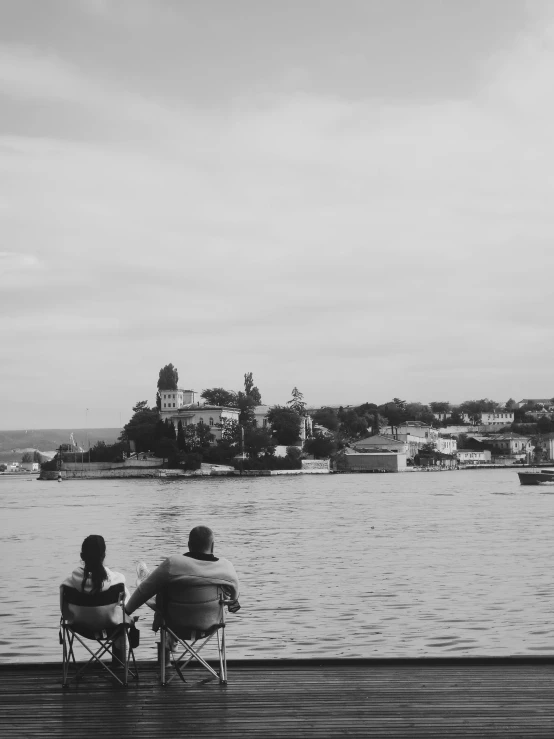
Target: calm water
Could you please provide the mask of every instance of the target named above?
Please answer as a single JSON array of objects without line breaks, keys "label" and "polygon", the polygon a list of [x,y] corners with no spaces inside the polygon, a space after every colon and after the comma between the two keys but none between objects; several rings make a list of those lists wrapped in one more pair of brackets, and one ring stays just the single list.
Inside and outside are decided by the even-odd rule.
[{"label": "calm water", "polygon": [[[4,581],[1,614],[0,661],[60,660],[58,585],[79,561],[80,542],[90,533],[103,533],[108,543],[107,565],[125,574],[132,590],[138,558],[154,565],[171,552],[185,551],[188,531],[194,524],[208,524],[217,533],[216,551],[232,560],[241,578],[241,613],[230,617],[229,650],[230,657],[484,655],[554,653],[552,543],[554,516],[554,487],[520,487],[516,471],[491,471],[189,480],[179,482],[144,480],[42,482],[1,476],[2,536],[0,547]],[[140,608],[141,658],[154,658],[154,637],[150,629],[150,610]]]}]

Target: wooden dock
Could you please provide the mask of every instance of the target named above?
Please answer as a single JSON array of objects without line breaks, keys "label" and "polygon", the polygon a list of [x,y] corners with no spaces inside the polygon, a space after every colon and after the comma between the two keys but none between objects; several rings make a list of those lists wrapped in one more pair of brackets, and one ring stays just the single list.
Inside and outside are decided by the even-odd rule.
[{"label": "wooden dock", "polygon": [[61,665],[0,665],[0,735],[3,739],[75,737],[218,737],[423,737],[499,737],[554,737],[554,658],[521,658],[257,661],[229,663],[229,685],[221,686],[217,681],[203,682],[206,673],[197,669],[189,672],[187,685],[177,680],[164,688],[159,685],[154,663],[140,663],[140,682],[125,688],[115,686],[97,671],[87,676],[83,682],[64,691],[61,686]]}]

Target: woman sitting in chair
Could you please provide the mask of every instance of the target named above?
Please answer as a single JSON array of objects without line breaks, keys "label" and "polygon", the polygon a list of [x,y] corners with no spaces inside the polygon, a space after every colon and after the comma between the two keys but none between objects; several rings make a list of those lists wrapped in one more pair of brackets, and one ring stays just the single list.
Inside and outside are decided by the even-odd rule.
[{"label": "woman sitting in chair", "polygon": [[[125,577],[120,573],[111,570],[104,565],[106,553],[106,546],[104,538],[99,535],[88,535],[82,543],[80,556],[83,564],[77,567],[72,573],[62,584],[88,593],[93,593],[104,591],[117,584],[125,583]],[[125,600],[129,599],[129,592],[125,586]]]},{"label": "woman sitting in chair", "polygon": [[[67,586],[85,593],[97,593],[105,591],[115,585],[125,583],[125,577],[121,573],[113,571],[104,565],[106,553],[106,546],[104,538],[99,535],[88,535],[83,542],[80,556],[83,564],[77,567],[67,579],[60,585],[60,606],[63,610],[62,586]],[[91,619],[90,609],[77,605],[65,604],[65,616],[69,624],[78,624],[85,628],[94,630],[96,625]],[[95,609],[94,618],[101,618],[104,629],[106,623],[116,626],[122,622],[122,609],[115,604],[111,604]],[[130,595],[125,585],[125,601],[127,601]]]}]

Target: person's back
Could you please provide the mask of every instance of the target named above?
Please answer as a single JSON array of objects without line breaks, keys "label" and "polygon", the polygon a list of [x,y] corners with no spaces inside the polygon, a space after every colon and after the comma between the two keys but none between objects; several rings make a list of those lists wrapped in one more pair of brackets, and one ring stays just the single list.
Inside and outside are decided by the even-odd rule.
[{"label": "person's back", "polygon": [[68,587],[85,594],[98,594],[106,591],[115,585],[123,585],[126,599],[130,596],[125,585],[125,577],[121,574],[110,569],[103,564],[106,554],[106,545],[103,537],[99,535],[89,535],[83,542],[80,555],[83,564],[75,568],[60,586],[60,607],[64,616],[69,624],[76,624],[93,630],[109,628],[122,622],[121,608],[114,604],[98,606],[93,609],[85,606],[63,603],[63,588]]},{"label": "person's back", "polygon": [[213,555],[214,540],[212,531],[206,527],[201,526],[193,528],[189,536],[189,553],[170,556],[140,583],[126,605],[126,610],[128,614],[156,595],[157,610],[166,610],[166,615],[170,621],[182,623],[190,617],[204,622],[192,624],[199,628],[204,628],[215,623],[214,615],[218,614],[220,589],[228,599],[237,601],[239,593],[239,580],[233,565],[227,559]]}]

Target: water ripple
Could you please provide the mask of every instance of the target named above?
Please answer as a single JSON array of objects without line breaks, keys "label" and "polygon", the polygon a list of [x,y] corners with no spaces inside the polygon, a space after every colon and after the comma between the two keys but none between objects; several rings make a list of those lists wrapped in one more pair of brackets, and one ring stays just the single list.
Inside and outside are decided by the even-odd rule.
[{"label": "water ripple", "polygon": [[[443,653],[496,655],[554,653],[554,630],[550,626],[554,585],[549,567],[554,506],[553,490],[520,488],[515,471],[476,471],[427,475],[319,476],[235,479],[74,481],[61,485],[33,480],[0,479],[0,500],[3,516],[2,561],[13,565],[4,569],[0,660],[60,660],[58,585],[77,563],[81,540],[90,533],[103,533],[108,543],[107,565],[126,574],[132,587],[135,562],[140,558],[154,565],[169,554],[185,550],[188,530],[202,522],[216,531],[217,551],[233,561],[242,580],[241,612],[229,620],[229,652],[233,657],[340,656],[423,656]],[[139,610],[141,634],[140,658],[153,658],[155,648],[148,609]]]}]

